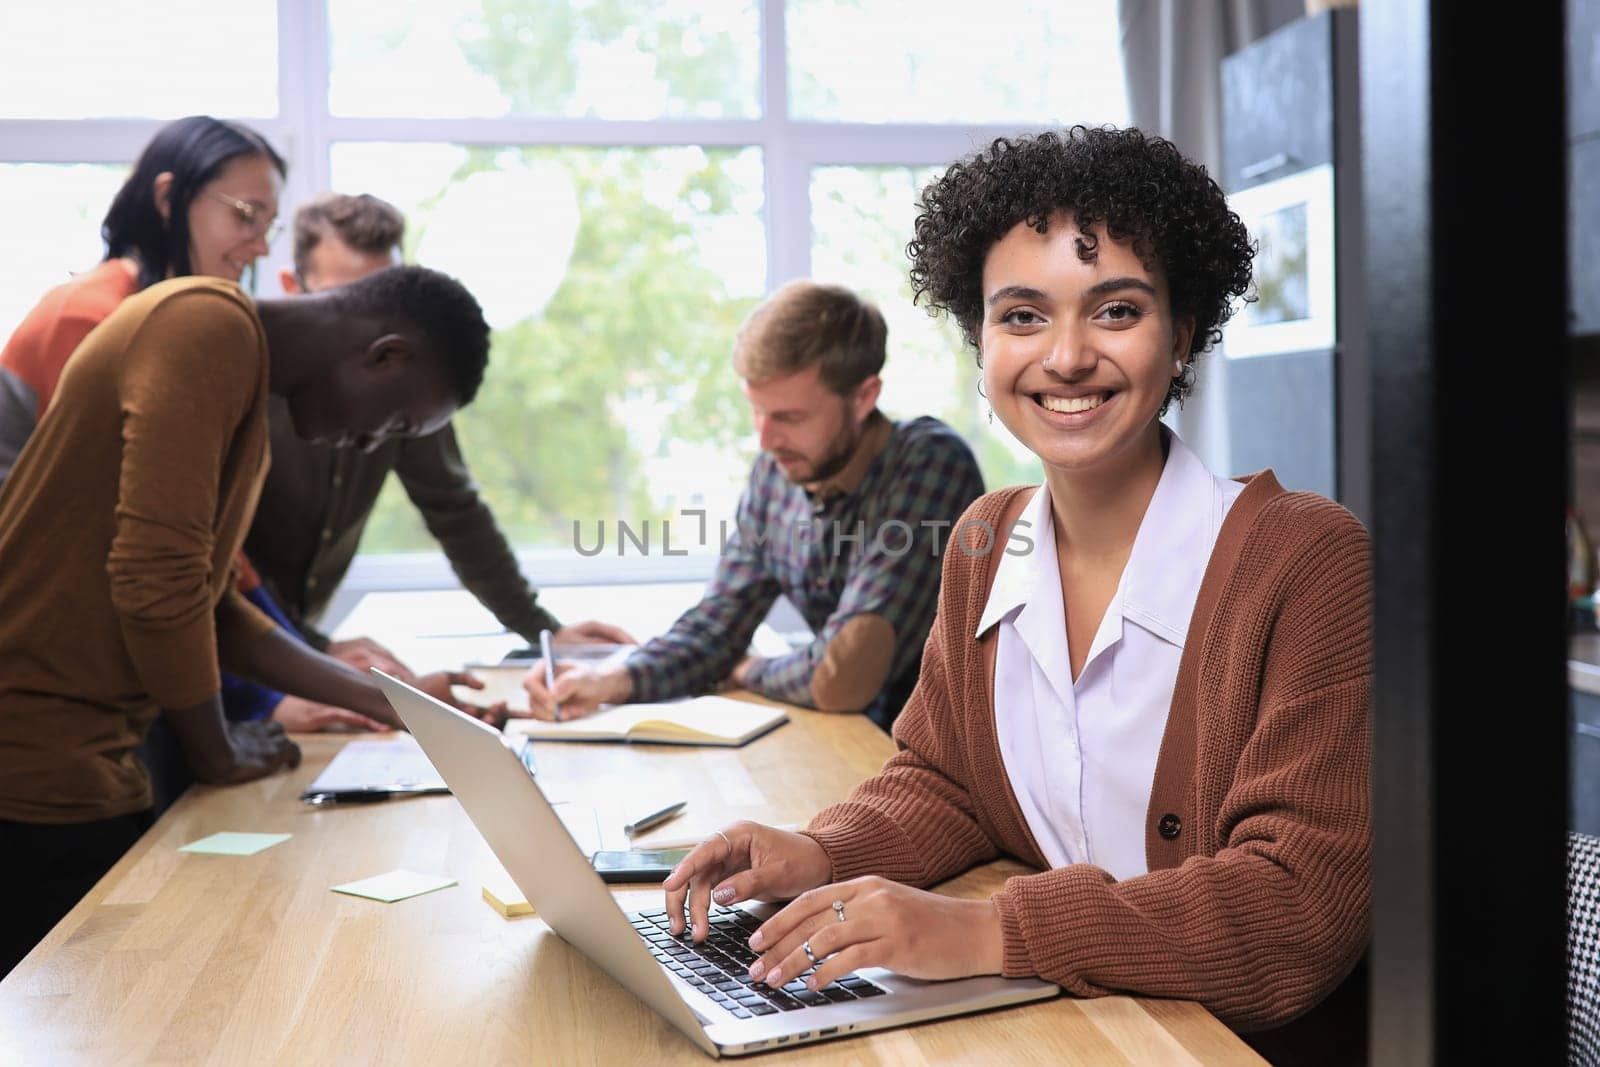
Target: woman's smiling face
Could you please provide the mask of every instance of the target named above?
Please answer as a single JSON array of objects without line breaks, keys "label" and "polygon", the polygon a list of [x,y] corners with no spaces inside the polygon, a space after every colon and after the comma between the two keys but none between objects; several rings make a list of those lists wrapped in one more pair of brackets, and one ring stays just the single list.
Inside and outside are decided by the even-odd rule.
[{"label": "woman's smiling face", "polygon": [[[252,262],[269,253],[268,229],[277,217],[283,181],[267,156],[246,154],[229,160],[214,179],[201,187],[189,205],[190,263],[193,274],[223,278],[237,283]],[[238,205],[243,205],[252,215],[247,219]]]},{"label": "woman's smiling face", "polygon": [[[1115,460],[1151,433],[1172,381],[1187,360],[1193,323],[1174,321],[1165,275],[1142,264],[1129,242],[1111,241],[1099,223],[1084,234],[1068,212],[1055,214],[1042,235],[1025,222],[1017,224],[989,250],[982,274],[984,313],[980,337],[985,389],[994,411],[1011,432],[1050,468],[1062,472],[1089,472]],[[1093,250],[1080,256],[1080,244]]]}]

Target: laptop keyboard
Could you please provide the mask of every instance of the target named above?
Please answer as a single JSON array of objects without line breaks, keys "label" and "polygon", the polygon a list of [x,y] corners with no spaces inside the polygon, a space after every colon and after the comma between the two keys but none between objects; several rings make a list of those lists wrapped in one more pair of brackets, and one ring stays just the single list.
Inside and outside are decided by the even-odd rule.
[{"label": "laptop keyboard", "polygon": [[805,988],[804,978],[812,973],[811,968],[777,988],[749,979],[748,967],[760,957],[748,947],[748,938],[761,924],[761,920],[745,911],[713,904],[709,914],[710,933],[702,943],[692,943],[688,927],[676,938],[669,931],[666,910],[646,910],[630,916],[632,924],[660,964],[739,1019],[880,996],[890,992],[855,974],[848,975],[814,992]]}]

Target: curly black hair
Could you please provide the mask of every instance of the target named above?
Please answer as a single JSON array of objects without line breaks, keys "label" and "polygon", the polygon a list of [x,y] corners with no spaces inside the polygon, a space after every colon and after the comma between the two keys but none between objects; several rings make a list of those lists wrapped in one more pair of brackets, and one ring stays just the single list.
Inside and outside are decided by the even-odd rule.
[{"label": "curly black hair", "polygon": [[328,291],[328,297],[347,313],[369,315],[385,323],[407,325],[419,333],[430,350],[441,363],[459,406],[464,407],[475,398],[487,367],[491,331],[475,298],[459,281],[435,270],[410,265],[388,267],[347,285]]},{"label": "curly black hair", "polygon": [[[1112,240],[1129,241],[1146,268],[1165,271],[1175,316],[1195,319],[1188,371],[1174,380],[1163,407],[1183,400],[1194,387],[1193,360],[1217,342],[1235,301],[1250,289],[1255,249],[1245,228],[1203,166],[1188,161],[1171,142],[1135,129],[1077,127],[1015,139],[998,138],[983,151],[957,162],[922,190],[913,240],[906,246],[915,301],[927,298],[931,313],[951,312],[967,341],[977,352],[983,314],[982,273],[986,257],[996,242],[1022,221],[1044,234],[1053,213],[1070,211],[1082,232],[1101,222]],[[1079,256],[1093,257],[1092,242],[1080,242]]]}]

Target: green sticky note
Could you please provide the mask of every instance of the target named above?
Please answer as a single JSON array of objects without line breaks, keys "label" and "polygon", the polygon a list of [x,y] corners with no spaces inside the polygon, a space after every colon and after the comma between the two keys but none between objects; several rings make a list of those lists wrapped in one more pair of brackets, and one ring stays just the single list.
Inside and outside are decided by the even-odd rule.
[{"label": "green sticky note", "polygon": [[288,839],[293,835],[237,832],[219,832],[182,846],[178,851],[192,853],[243,856],[252,855]]},{"label": "green sticky note", "polygon": [[394,902],[456,885],[454,879],[402,870],[395,871],[332,887],[332,891],[387,902]]}]

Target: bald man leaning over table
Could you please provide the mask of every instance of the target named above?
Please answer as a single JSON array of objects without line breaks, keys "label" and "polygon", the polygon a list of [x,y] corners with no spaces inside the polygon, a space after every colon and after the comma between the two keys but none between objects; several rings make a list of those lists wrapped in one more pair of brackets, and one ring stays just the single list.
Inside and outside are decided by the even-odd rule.
[{"label": "bald man leaning over table", "polygon": [[268,458],[267,402],[270,395],[285,397],[300,435],[363,447],[435,431],[477,393],[487,360],[488,330],[476,300],[452,278],[419,268],[395,267],[321,296],[253,302],[231,282],[208,278],[169,279],[127,299],[80,345],[65,367],[56,398],[0,491],[0,849],[15,878],[0,945],[0,971],[9,970],[133,843],[151,821],[151,780],[134,753],[158,715],[169,723],[190,766],[204,782],[246,782],[299,762],[299,751],[275,722],[228,723],[222,712],[218,663],[280,690],[397,722],[372,680],[287,635],[236,592],[233,564],[257,501]]}]

